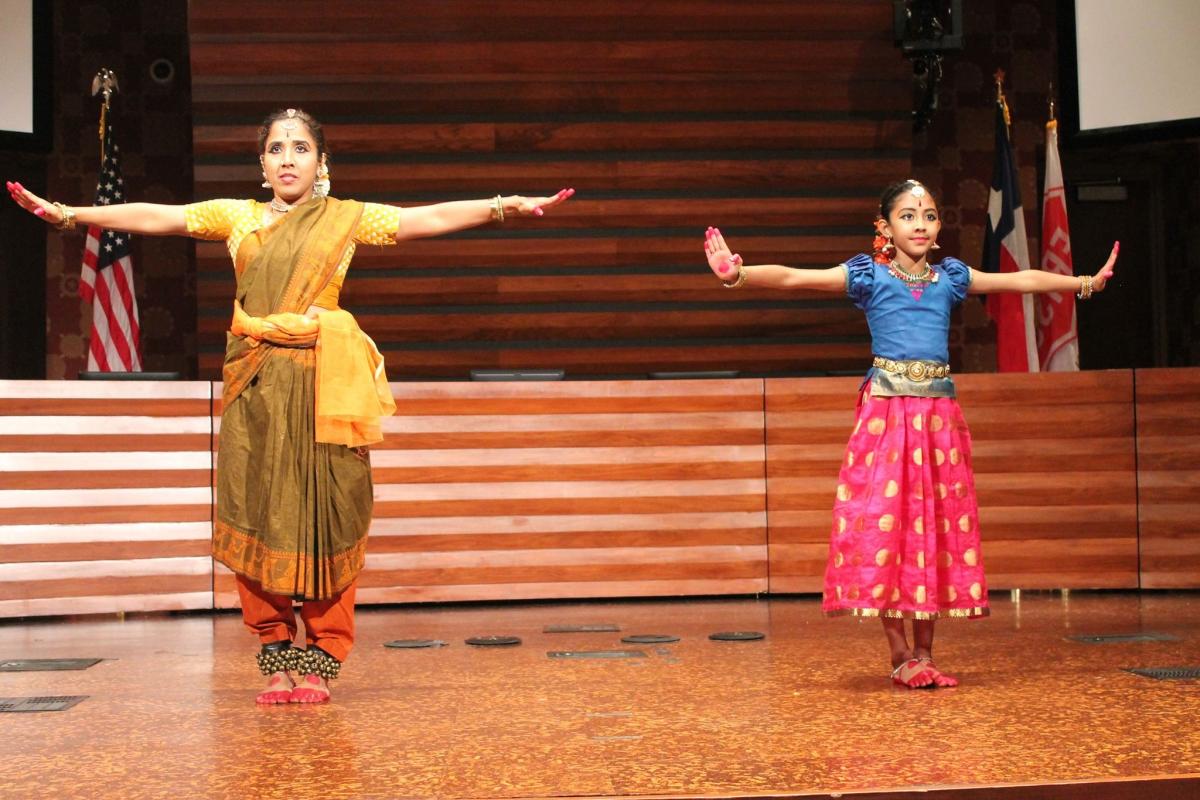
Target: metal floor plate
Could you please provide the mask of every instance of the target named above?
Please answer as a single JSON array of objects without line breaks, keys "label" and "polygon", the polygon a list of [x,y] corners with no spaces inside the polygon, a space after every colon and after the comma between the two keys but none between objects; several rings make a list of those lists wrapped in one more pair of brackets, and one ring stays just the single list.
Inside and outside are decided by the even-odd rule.
[{"label": "metal floor plate", "polygon": [[603,632],[619,632],[620,628],[617,624],[603,624],[560,625],[548,625],[544,627],[543,633],[580,633]]},{"label": "metal floor plate", "polygon": [[1141,633],[1080,635],[1065,637],[1069,640],[1082,643],[1093,644],[1127,643],[1134,642],[1164,642],[1179,641],[1178,637],[1168,634],[1149,632],[1139,632]]},{"label": "metal floor plate", "polygon": [[12,659],[0,660],[0,672],[55,671],[78,670],[84,670],[103,660],[99,658],[83,658],[81,659]]},{"label": "metal floor plate", "polygon": [[1172,667],[1168,668],[1125,668],[1125,671],[1141,676],[1152,678],[1156,680],[1200,680],[1200,667]]},{"label": "metal floor plate", "polygon": [[87,698],[89,696],[46,696],[44,697],[0,697],[0,713],[9,712],[31,712],[62,711],[70,708]]},{"label": "metal floor plate", "polygon": [[615,659],[638,658],[647,658],[648,654],[644,651],[638,650],[598,650],[594,651],[547,651],[547,657],[554,659]]}]

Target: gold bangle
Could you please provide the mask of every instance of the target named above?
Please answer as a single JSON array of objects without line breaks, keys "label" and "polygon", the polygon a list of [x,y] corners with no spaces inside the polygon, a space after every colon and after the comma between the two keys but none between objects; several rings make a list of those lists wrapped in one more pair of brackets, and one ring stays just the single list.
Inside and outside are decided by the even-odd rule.
[{"label": "gold bangle", "polygon": [[740,288],[745,283],[747,275],[743,264],[739,263],[738,266],[738,273],[736,279],[732,282],[722,282],[722,284],[725,288],[732,289]]},{"label": "gold bangle", "polygon": [[53,201],[52,203],[60,212],[62,219],[54,225],[59,231],[72,230],[76,227],[75,212],[70,208],[60,202]]},{"label": "gold bangle", "polygon": [[1081,284],[1080,289],[1076,296],[1081,300],[1087,300],[1093,295],[1093,278],[1089,275],[1080,276]]},{"label": "gold bangle", "polygon": [[505,214],[503,206],[503,200],[501,195],[497,194],[491,201],[491,219],[502,224],[505,220]]}]

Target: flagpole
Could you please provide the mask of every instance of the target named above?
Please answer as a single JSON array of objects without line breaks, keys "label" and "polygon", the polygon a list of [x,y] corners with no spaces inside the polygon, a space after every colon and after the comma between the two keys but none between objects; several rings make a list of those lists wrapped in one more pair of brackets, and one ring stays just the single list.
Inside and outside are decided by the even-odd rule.
[{"label": "flagpole", "polygon": [[111,95],[119,91],[119,86],[116,74],[107,68],[101,68],[95,76],[92,83],[92,96],[94,97],[98,94],[103,94],[103,100],[100,110],[99,128],[98,132],[100,141],[100,160],[102,165],[106,157],[105,135],[107,124],[107,114],[110,107]]},{"label": "flagpole", "polygon": [[996,101],[1002,110],[1005,122],[1006,130],[1011,139],[1011,117],[1009,107],[1004,93],[1003,84],[1005,73],[1003,69],[998,68],[994,74],[996,93]]}]

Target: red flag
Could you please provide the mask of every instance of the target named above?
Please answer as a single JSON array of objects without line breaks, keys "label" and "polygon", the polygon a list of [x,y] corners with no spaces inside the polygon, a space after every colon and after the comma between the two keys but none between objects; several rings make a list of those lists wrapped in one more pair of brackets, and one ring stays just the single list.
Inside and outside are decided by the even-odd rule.
[{"label": "red flag", "polygon": [[[1041,270],[1071,276],[1073,271],[1064,187],[1057,143],[1057,122],[1051,119],[1047,124],[1046,153],[1046,167],[1043,205]],[[1038,295],[1036,299],[1037,311],[1037,338],[1039,362],[1042,371],[1079,371],[1079,359],[1075,309],[1075,299],[1071,292]]]},{"label": "red flag", "polygon": [[[95,226],[88,226],[81,274],[80,295],[94,307],[89,342],[88,371],[141,371],[138,313],[130,257],[130,236],[123,232],[103,230]],[[119,149],[112,142],[111,126],[106,125],[104,140],[104,154],[95,197],[94,206],[124,202],[124,188],[118,161]]]},{"label": "red flag", "polygon": [[[996,135],[994,168],[988,205],[988,222],[982,266],[985,270],[995,272],[1013,272],[1030,269],[1029,252],[1019,191],[1015,157],[1008,139],[1007,108],[1002,99],[998,99],[996,111]],[[987,299],[988,311],[997,324],[997,358],[999,371],[1038,371],[1039,366],[1034,329],[1034,309],[1031,295],[993,293]]]}]

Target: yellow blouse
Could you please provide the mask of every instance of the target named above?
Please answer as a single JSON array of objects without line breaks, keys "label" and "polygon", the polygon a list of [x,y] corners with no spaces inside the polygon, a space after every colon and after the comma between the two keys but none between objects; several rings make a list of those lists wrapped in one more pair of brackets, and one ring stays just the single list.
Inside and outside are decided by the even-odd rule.
[{"label": "yellow blouse", "polygon": [[[234,259],[244,237],[262,226],[267,204],[253,200],[215,199],[185,205],[184,210],[188,234],[194,238],[213,241],[225,241],[230,254]],[[364,244],[387,246],[395,244],[395,235],[400,226],[400,207],[364,202],[364,211],[344,257],[330,281],[313,303],[321,308],[336,309],[339,293],[357,245]]]}]

